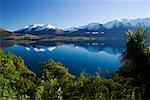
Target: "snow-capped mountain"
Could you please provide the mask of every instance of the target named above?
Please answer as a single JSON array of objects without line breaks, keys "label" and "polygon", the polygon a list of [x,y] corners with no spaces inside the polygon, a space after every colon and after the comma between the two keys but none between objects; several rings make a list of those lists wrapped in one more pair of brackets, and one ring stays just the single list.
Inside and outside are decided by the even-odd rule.
[{"label": "snow-capped mountain", "polygon": [[73,27],[66,29],[61,29],[54,26],[50,24],[46,25],[40,24],[35,24],[27,26],[19,30],[15,31],[17,33],[27,33],[35,35],[57,35],[74,36],[107,36],[105,37],[114,36],[119,36],[119,37],[123,35],[128,29],[134,28],[140,25],[144,26],[150,30],[150,18],[138,18],[140,19],[127,20],[129,19],[115,20],[102,24],[100,23],[91,23],[87,25],[77,27]]},{"label": "snow-capped mountain", "polygon": [[142,19],[136,19],[130,20],[126,19],[118,20],[114,20],[103,24],[97,23],[91,23],[87,25],[77,27],[73,28],[68,29],[70,30],[65,31],[65,33],[69,33],[69,35],[76,36],[74,35],[81,36],[98,36],[102,37],[100,36],[110,37],[114,36],[115,38],[115,36],[119,37],[123,36],[125,32],[129,29],[131,29],[141,25],[141,26],[145,26],[150,32],[150,18],[142,18],[144,19],[140,18]]},{"label": "snow-capped mountain", "polygon": [[22,33],[25,34],[25,33],[37,35],[52,35],[52,32],[54,34],[58,33],[57,34],[64,32],[63,31],[62,29],[59,29],[54,26],[50,24],[46,25],[40,24],[35,24],[27,26],[26,26],[14,32],[18,33]]},{"label": "snow-capped mountain", "polygon": [[117,27],[117,28],[121,26],[128,27],[135,27],[139,25],[142,25],[146,27],[150,27],[150,18],[145,18],[141,19],[143,18],[139,19],[141,18],[137,19],[130,20],[126,19],[116,20],[110,21],[108,22],[103,24],[97,23],[91,23],[87,25],[77,27],[71,28],[69,29],[73,29],[69,31],[71,31],[75,30],[75,32],[78,28],[78,30],[82,29],[93,30],[97,30],[101,28],[110,29],[114,28],[112,27]]},{"label": "snow-capped mountain", "polygon": [[135,27],[139,25],[142,25],[146,27],[150,27],[150,18],[145,18],[143,19],[137,19],[131,20],[123,19],[119,21],[117,20],[111,21],[104,24],[103,25],[106,29],[110,29],[114,27],[114,26],[119,27],[121,25],[123,25],[125,27]]}]

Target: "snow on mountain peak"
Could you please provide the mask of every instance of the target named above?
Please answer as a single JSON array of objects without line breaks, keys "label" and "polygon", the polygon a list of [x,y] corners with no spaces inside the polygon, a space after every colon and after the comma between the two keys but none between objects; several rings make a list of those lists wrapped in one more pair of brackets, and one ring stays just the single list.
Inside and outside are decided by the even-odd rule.
[{"label": "snow on mountain peak", "polygon": [[34,24],[30,25],[28,27],[28,25],[23,28],[24,29],[31,28],[35,28],[39,26],[45,26],[42,24]]},{"label": "snow on mountain peak", "polygon": [[114,25],[118,27],[120,24],[121,23],[117,20],[113,20],[115,21],[111,21],[104,24],[102,25],[107,29],[111,29]]},{"label": "snow on mountain peak", "polygon": [[130,19],[132,20],[126,19],[116,20],[108,22],[102,25],[107,29],[110,29],[115,26],[118,27],[119,27],[120,24],[124,25],[126,27],[134,27],[138,25],[144,25],[146,27],[150,27],[150,18],[140,18],[136,19]]},{"label": "snow on mountain peak", "polygon": [[52,24],[47,24],[49,25],[44,25],[36,28],[36,31],[39,31],[47,29],[55,29],[57,27],[50,25]]},{"label": "snow on mountain peak", "polygon": [[24,27],[25,29],[29,27],[28,25]]},{"label": "snow on mountain peak", "polygon": [[50,29],[55,29],[56,27],[50,24],[46,25],[46,27]]},{"label": "snow on mountain peak", "polygon": [[43,27],[44,28],[55,29],[56,27],[50,24],[46,25],[40,24],[33,24],[31,25],[23,27],[26,29],[27,28],[34,28],[41,27],[39,28]]},{"label": "snow on mountain peak", "polygon": [[63,30],[65,31],[77,31],[79,29],[76,27],[71,27],[69,28]]},{"label": "snow on mountain peak", "polygon": [[91,23],[87,25],[87,29],[89,30],[96,29],[100,28],[100,24],[98,23]]},{"label": "snow on mountain peak", "polygon": [[91,30],[100,28],[100,24],[98,23],[90,23],[90,24],[83,26],[78,27],[78,29],[86,29]]},{"label": "snow on mountain peak", "polygon": [[36,29],[34,30],[39,31],[47,29],[55,29],[56,27],[50,24],[46,25],[40,24],[31,24],[33,25],[26,26],[23,28],[19,30],[24,30],[25,28],[26,32],[30,32],[32,29]]},{"label": "snow on mountain peak", "polygon": [[138,18],[140,19],[129,20],[131,21],[129,23],[133,26],[140,25],[138,24],[143,25],[146,27],[150,27],[150,18],[146,18],[142,19]]},{"label": "snow on mountain peak", "polygon": [[34,28],[41,26],[45,26],[42,24],[34,24],[33,23],[32,28]]}]

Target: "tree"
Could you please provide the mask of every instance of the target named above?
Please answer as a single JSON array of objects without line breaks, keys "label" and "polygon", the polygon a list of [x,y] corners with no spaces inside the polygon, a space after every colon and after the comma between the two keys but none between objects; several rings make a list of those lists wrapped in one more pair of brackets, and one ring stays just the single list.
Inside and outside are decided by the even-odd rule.
[{"label": "tree", "polygon": [[121,59],[125,62],[123,63],[128,63],[132,65],[132,64],[136,65],[141,64],[145,64],[140,60],[143,60],[144,55],[144,51],[146,48],[145,46],[147,33],[145,28],[144,27],[140,27],[134,30],[128,30],[127,34],[126,32],[126,38],[127,36],[126,41],[127,39],[126,48],[123,55],[123,59]]},{"label": "tree", "polygon": [[150,83],[149,71],[150,73],[150,49],[149,51],[148,46],[145,45],[147,41],[147,38],[148,34],[146,30],[143,26],[141,26],[134,30],[128,30],[128,32],[126,34],[127,38],[126,39],[126,47],[122,57],[123,65],[120,70],[120,74],[126,77],[131,77],[135,78],[134,84],[139,85],[143,87],[143,85],[146,85],[146,94],[148,94],[150,93],[149,89],[150,89],[149,81]]}]

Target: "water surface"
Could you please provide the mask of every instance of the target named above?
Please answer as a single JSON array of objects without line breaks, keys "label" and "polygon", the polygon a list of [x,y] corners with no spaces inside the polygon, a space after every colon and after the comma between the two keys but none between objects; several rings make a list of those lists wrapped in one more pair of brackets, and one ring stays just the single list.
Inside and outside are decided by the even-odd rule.
[{"label": "water surface", "polygon": [[122,44],[122,42],[115,41],[102,41],[96,42],[98,41],[71,42],[63,42],[57,41],[53,42],[49,41],[41,41],[39,42],[38,42],[26,45],[24,44],[16,44],[10,47],[7,47],[4,51],[5,53],[10,52],[20,56],[24,59],[25,63],[28,67],[30,69],[35,72],[41,72],[42,70],[43,69],[39,66],[39,62],[47,61],[48,59],[52,59],[60,62],[69,69],[70,72],[76,75],[79,75],[82,70],[83,70],[90,74],[94,74],[99,66],[101,70],[101,74],[104,74],[104,70],[109,69],[107,70],[116,71],[120,66],[120,59],[121,53],[123,49]]}]

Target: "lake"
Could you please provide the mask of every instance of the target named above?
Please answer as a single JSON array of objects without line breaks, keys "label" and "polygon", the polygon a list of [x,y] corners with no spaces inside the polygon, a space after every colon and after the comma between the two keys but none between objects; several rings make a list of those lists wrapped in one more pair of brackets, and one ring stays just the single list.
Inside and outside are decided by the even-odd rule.
[{"label": "lake", "polygon": [[115,72],[121,65],[120,58],[121,60],[121,54],[123,50],[124,43],[123,41],[115,40],[91,41],[93,40],[90,41],[40,41],[28,44],[14,44],[10,46],[5,48],[4,51],[6,53],[10,52],[16,55],[17,55],[21,56],[24,60],[25,64],[27,65],[29,69],[35,72],[39,73],[43,70],[42,69],[39,65],[39,62],[47,61],[48,59],[52,59],[61,63],[68,68],[71,73],[76,75],[78,76],[82,70],[90,74],[94,74],[98,68],[99,67],[101,71],[101,75],[104,75],[104,71],[106,70],[110,70],[113,72]]}]

